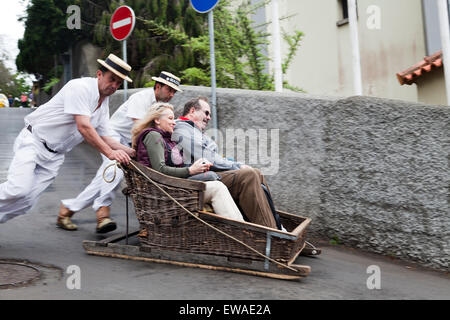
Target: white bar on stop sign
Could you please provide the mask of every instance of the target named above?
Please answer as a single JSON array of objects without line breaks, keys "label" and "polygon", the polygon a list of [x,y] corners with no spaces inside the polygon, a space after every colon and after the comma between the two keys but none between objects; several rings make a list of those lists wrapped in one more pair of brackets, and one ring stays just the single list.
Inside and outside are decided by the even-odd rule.
[{"label": "white bar on stop sign", "polygon": [[129,17],[124,19],[113,23],[112,28],[115,29],[125,26],[132,23],[132,21],[131,17]]}]

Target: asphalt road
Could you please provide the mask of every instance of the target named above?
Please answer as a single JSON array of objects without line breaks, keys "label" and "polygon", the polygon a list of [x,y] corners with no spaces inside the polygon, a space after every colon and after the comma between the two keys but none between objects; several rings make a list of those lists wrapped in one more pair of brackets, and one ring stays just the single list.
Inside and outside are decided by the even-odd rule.
[{"label": "asphalt road", "polygon": [[[93,256],[86,255],[81,245],[84,239],[93,240],[104,238],[95,233],[95,214],[90,207],[76,214],[73,221],[80,226],[78,231],[70,232],[58,229],[55,225],[60,199],[76,196],[90,181],[100,163],[100,157],[90,146],[82,144],[69,153],[57,179],[44,193],[35,207],[27,214],[0,225],[0,260],[26,261],[39,267],[43,275],[41,279],[26,287],[0,289],[0,299],[185,299],[214,300],[267,299],[364,299],[450,299],[450,274],[423,269],[415,265],[352,249],[329,245],[324,245],[322,255],[316,258],[300,257],[296,263],[312,266],[311,276],[299,281],[283,281],[239,274]],[[23,118],[30,109],[1,109],[0,114],[0,182],[4,182],[11,159],[14,139],[23,127]],[[125,227],[125,198],[119,192],[112,207],[112,215],[120,227],[114,233],[124,232]],[[373,273],[367,273],[367,267],[377,265],[380,271],[380,289],[369,289],[366,282]],[[80,273],[80,289],[73,288],[71,266],[77,266]],[[132,212],[131,228],[139,225]]]}]

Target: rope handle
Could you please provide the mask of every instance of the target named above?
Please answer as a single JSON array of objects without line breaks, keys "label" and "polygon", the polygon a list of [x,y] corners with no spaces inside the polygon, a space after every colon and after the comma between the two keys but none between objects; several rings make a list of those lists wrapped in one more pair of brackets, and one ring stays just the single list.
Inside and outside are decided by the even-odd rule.
[{"label": "rope handle", "polygon": [[199,221],[209,227],[223,235],[235,241],[249,249],[255,253],[268,260],[278,265],[288,269],[295,272],[301,272],[296,269],[284,264],[277,261],[261,253],[240,240],[230,235],[215,227],[203,220],[196,214],[193,213],[187,209],[169,194],[143,172],[137,166],[130,162],[130,163],[136,170],[161,191],[172,200],[185,211]]},{"label": "rope handle", "polygon": [[[118,167],[117,161],[114,160],[113,162],[106,167],[105,168],[103,172],[103,177],[104,181],[108,183],[112,183],[115,180],[116,176],[117,167]],[[107,180],[105,176],[107,170],[114,165],[114,170],[112,179],[111,180]]]}]

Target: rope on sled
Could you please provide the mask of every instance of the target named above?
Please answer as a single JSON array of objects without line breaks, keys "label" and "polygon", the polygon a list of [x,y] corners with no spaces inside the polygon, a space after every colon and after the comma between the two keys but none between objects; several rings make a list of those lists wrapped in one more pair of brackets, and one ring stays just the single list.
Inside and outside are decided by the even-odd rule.
[{"label": "rope on sled", "polygon": [[[112,183],[115,180],[116,176],[117,167],[118,165],[116,161],[114,161],[106,167],[103,172],[103,177],[104,181],[108,183]],[[107,180],[107,179],[105,175],[107,170],[114,165],[114,167],[113,176],[111,180]]]},{"label": "rope on sled", "polygon": [[187,209],[163,189],[136,166],[131,162],[130,163],[134,168],[149,181],[167,196],[172,200],[185,211],[199,221],[209,227],[223,235],[239,243],[252,251],[262,257],[280,266],[288,269],[295,272],[301,272],[296,269],[284,264],[277,261],[261,253],[255,249],[245,243],[234,237],[228,234],[206,222],[196,215]]}]

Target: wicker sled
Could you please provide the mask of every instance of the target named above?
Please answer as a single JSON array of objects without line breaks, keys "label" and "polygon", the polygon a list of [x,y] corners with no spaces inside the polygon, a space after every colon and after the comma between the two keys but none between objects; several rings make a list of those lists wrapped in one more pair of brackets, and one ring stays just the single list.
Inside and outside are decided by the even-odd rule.
[{"label": "wicker sled", "polygon": [[172,177],[163,174],[132,161],[129,166],[121,166],[124,172],[127,184],[126,195],[132,198],[141,229],[128,236],[138,235],[140,246],[121,245],[114,243],[124,238],[123,236],[113,237],[100,242],[84,241],[84,247],[89,254],[93,254],[139,260],[168,263],[212,269],[238,272],[283,279],[296,279],[308,276],[311,267],[293,264],[303,249],[308,255],[318,255],[321,250],[314,248],[305,248],[305,234],[311,219],[279,211],[282,225],[286,228],[286,232],[252,223],[238,221],[219,216],[213,213],[204,211],[204,196],[205,184],[202,182]]}]

